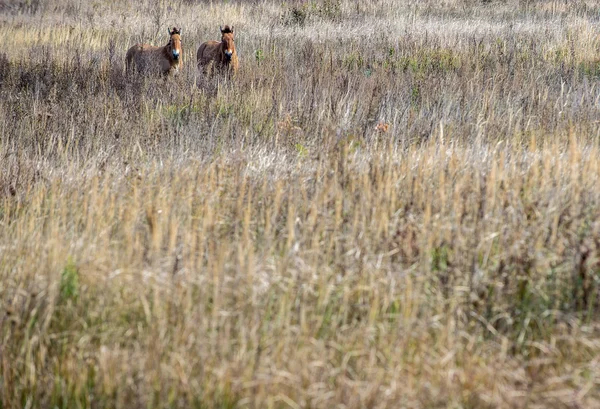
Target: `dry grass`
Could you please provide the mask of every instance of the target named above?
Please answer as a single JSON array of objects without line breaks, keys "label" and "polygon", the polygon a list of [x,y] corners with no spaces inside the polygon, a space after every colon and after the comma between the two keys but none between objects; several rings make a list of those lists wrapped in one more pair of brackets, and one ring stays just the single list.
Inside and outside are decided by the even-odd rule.
[{"label": "dry grass", "polygon": [[[600,145],[598,1],[546,1],[349,2],[332,0],[277,2],[145,2],[52,0],[0,3],[0,310],[0,408],[34,407],[89,408],[175,407],[218,408],[579,408],[600,406]],[[182,25],[185,67],[179,78],[126,78],[122,65],[127,46],[139,41],[165,42],[167,25]],[[242,71],[234,80],[201,78],[194,65],[196,47],[203,41],[218,37],[218,24],[234,24]]]}]

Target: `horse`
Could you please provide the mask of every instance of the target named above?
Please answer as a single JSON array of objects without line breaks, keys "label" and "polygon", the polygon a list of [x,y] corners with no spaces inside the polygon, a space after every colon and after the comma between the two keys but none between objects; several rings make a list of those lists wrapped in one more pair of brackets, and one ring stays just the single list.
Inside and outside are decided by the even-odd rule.
[{"label": "horse", "polygon": [[230,74],[235,74],[239,66],[239,62],[234,42],[234,31],[233,26],[226,25],[224,28],[220,27],[222,37],[220,42],[212,40],[202,43],[197,50],[197,58],[198,68],[203,70],[204,75],[210,72],[213,67],[216,70]]},{"label": "horse", "polygon": [[160,73],[164,75],[174,74],[179,71],[182,65],[182,53],[183,55],[181,36],[182,29],[174,27],[168,30],[170,38],[168,44],[162,47],[158,47],[146,44],[137,44],[128,49],[126,56],[126,71],[131,72],[135,68],[138,72],[145,73]]}]

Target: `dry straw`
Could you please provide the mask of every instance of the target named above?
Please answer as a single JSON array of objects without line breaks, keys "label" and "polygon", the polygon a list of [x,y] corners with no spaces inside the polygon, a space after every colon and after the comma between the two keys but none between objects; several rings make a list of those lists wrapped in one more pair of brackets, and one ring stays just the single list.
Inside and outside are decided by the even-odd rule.
[{"label": "dry straw", "polygon": [[[279,2],[87,2],[59,0],[0,5],[0,352],[0,407],[395,408],[572,408],[600,406],[599,322],[600,248],[600,182],[597,2],[528,1],[362,2],[328,0]],[[165,28],[183,27],[183,71],[175,78],[148,78],[124,74],[126,48],[138,42],[164,43]],[[202,76],[194,64],[197,45],[216,36],[224,24],[235,26],[240,68],[235,78]]]}]

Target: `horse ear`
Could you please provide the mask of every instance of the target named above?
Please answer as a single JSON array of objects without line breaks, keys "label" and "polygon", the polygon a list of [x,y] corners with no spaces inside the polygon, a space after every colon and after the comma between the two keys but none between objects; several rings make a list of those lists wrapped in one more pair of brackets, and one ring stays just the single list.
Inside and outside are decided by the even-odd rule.
[{"label": "horse ear", "polygon": [[223,32],[223,30],[221,25],[220,24],[220,30],[222,34]]},{"label": "horse ear", "polygon": [[234,27],[232,24],[231,29],[232,35],[234,32]]},{"label": "horse ear", "polygon": [[168,30],[169,35],[172,35],[171,29],[169,27]]}]

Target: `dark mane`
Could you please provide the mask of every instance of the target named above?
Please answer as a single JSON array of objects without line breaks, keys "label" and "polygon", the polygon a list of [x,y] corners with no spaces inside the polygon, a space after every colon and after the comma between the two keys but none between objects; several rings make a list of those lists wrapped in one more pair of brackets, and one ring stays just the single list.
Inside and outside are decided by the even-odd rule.
[{"label": "dark mane", "polygon": [[220,31],[224,34],[229,33],[233,33],[233,32],[230,27],[230,26],[227,25]]},{"label": "dark mane", "polygon": [[171,32],[171,35],[178,34],[180,34],[180,29],[179,29],[175,27],[174,26]]}]

